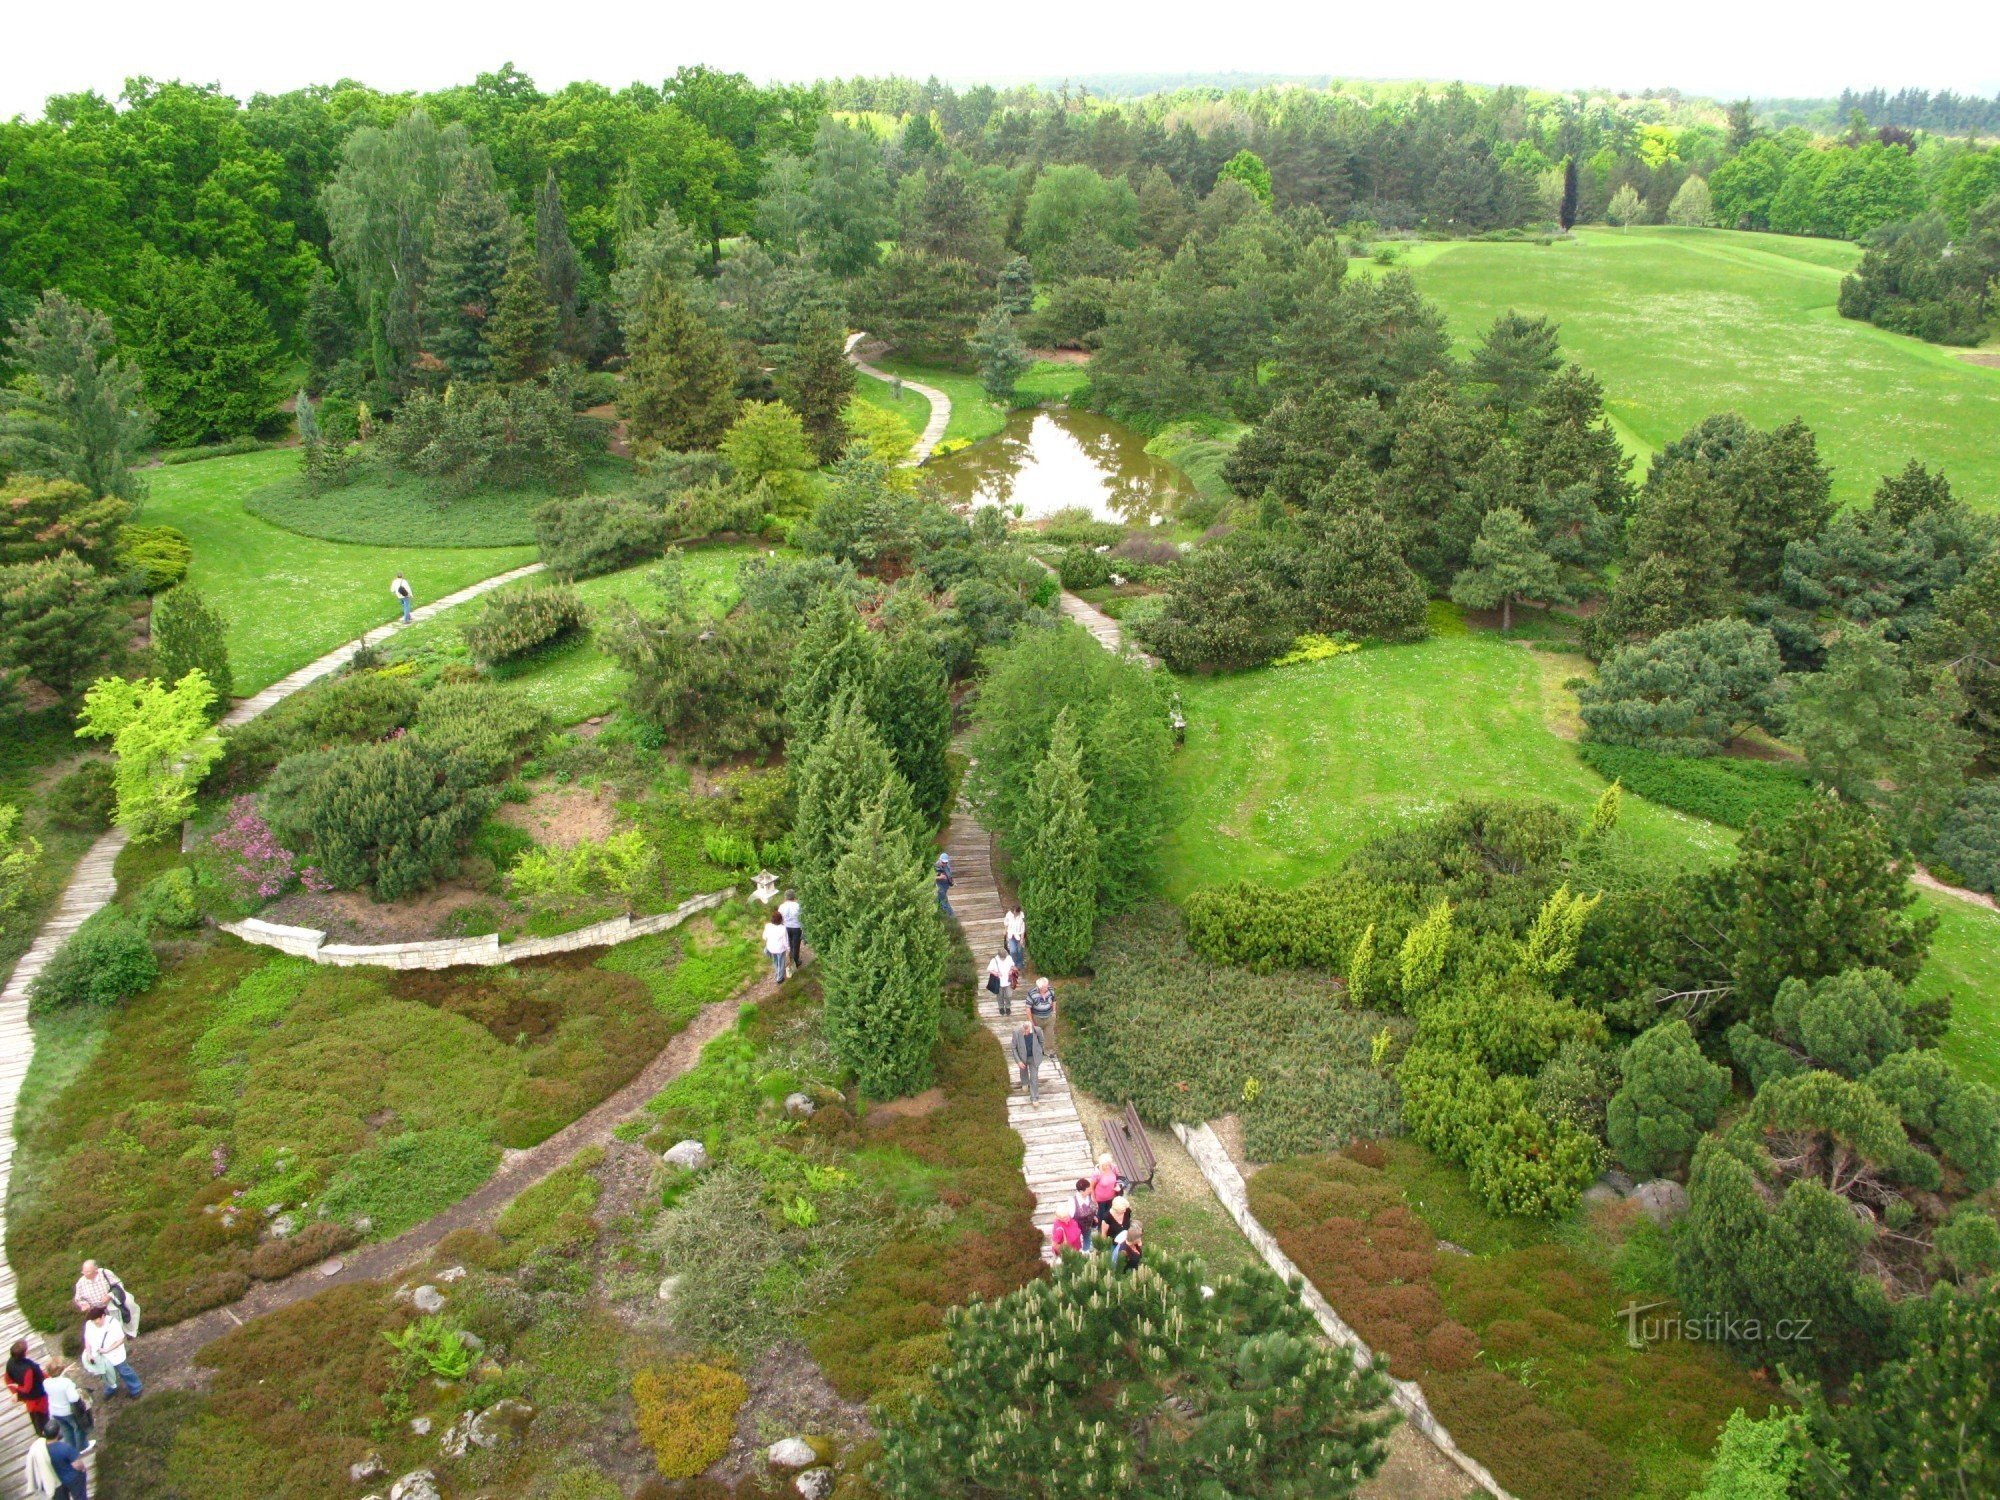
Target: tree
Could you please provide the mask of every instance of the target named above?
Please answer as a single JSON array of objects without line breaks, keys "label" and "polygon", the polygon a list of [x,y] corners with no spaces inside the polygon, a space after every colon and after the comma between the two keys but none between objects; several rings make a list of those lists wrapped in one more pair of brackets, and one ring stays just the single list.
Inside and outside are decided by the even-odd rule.
[{"label": "tree", "polygon": [[962,368],[968,357],[967,343],[974,333],[990,296],[973,266],[961,261],[935,258],[916,250],[893,249],[869,274],[857,293],[856,310],[871,332],[894,345],[904,358]]},{"label": "tree", "polygon": [[1915,848],[1927,848],[1941,819],[1955,803],[1979,744],[1956,720],[1962,704],[1948,674],[1930,681],[1909,671],[1902,651],[1876,629],[1848,629],[1830,647],[1824,671],[1794,677],[1781,713],[1789,739],[1803,752],[1814,779],[1851,801],[1879,809],[1896,834]]},{"label": "tree", "polygon": [[52,558],[0,568],[0,667],[18,670],[42,684],[69,704],[89,682],[123,655],[130,624],[116,581],[95,572],[73,554],[63,553]]},{"label": "tree", "polygon": [[1643,491],[1628,530],[1626,562],[1601,616],[1593,622],[1586,639],[1599,655],[1626,642],[1650,638],[1683,626],[1733,613],[1739,597],[1733,566],[1740,540],[1736,503],[1704,465],[1674,464],[1662,475],[1658,466]]},{"label": "tree", "polygon": [[1137,197],[1123,177],[1104,177],[1088,164],[1071,163],[1044,167],[1036,177],[1023,209],[1019,242],[1038,274],[1052,279],[1065,273],[1102,272],[1104,255],[1137,242]]},{"label": "tree", "polygon": [[887,1099],[917,1093],[929,1084],[938,1036],[946,947],[932,889],[905,828],[897,825],[892,805],[906,793],[892,772],[852,830],[831,876],[832,906],[840,915],[829,942],[815,936],[822,945],[826,1035],[836,1057],[854,1074],[860,1093],[871,1099]]},{"label": "tree", "polygon": [[1487,512],[1471,552],[1471,566],[1459,573],[1452,583],[1451,596],[1456,603],[1475,609],[1501,608],[1503,634],[1510,630],[1513,604],[1517,599],[1532,598],[1555,603],[1562,594],[1560,574],[1552,559],[1541,549],[1534,528],[1511,506]]},{"label": "tree", "polygon": [[919,205],[913,246],[939,258],[962,260],[990,272],[998,265],[1004,253],[985,195],[954,166],[928,168],[923,196]]},{"label": "tree", "polygon": [[1556,326],[1545,316],[1531,317],[1510,310],[1494,320],[1469,361],[1468,374],[1473,382],[1491,388],[1488,399],[1505,414],[1532,403],[1552,375],[1563,367]]},{"label": "tree", "polygon": [[819,463],[828,464],[838,458],[848,439],[843,417],[856,382],[856,371],[846,356],[842,325],[834,313],[822,307],[806,313],[794,338],[779,350],[776,372],[777,387],[785,402],[798,412]]},{"label": "tree", "polygon": [[1393,529],[1372,509],[1352,509],[1329,514],[1309,514],[1297,524],[1304,545],[1296,553],[1296,585],[1301,623],[1310,631],[1391,642],[1421,639],[1428,631],[1428,595],[1422,581],[1404,560]]},{"label": "tree", "polygon": [[1030,311],[1033,300],[1033,270],[1031,262],[1024,256],[1016,255],[1008,260],[1001,271],[996,289],[999,305],[1015,316],[1021,316]]},{"label": "tree", "polygon": [[189,672],[199,670],[214,694],[214,706],[218,712],[227,708],[234,683],[227,643],[227,622],[192,585],[183,583],[167,591],[155,601],[151,621],[154,677],[167,684],[179,683]]},{"label": "tree", "polygon": [[9,804],[0,804],[0,933],[8,932],[8,919],[24,900],[32,877],[42,855],[42,847],[39,841],[21,830],[19,809]]},{"label": "tree", "polygon": [[887,825],[903,833],[913,865],[928,842],[909,791],[857,695],[847,695],[836,704],[824,730],[796,766],[793,860],[801,904],[812,916],[816,943],[839,943],[847,929],[848,914],[841,903],[833,873],[872,804],[888,789]]},{"label": "tree", "polygon": [[71,480],[83,486],[93,499],[109,495],[133,503],[144,497],[144,484],[133,469],[152,432],[153,414],[146,405],[138,366],[112,355],[113,335],[108,318],[54,290],[44,292],[29,315],[14,324],[5,362],[23,371],[26,385],[0,389],[0,467],[46,478]]},{"label": "tree", "polygon": [[437,206],[425,268],[422,350],[442,363],[454,381],[476,382],[491,378],[493,366],[486,333],[520,235],[504,200],[475,161],[463,163]]},{"label": "tree", "polygon": [[943,818],[954,786],[948,757],[952,731],[952,710],[949,685],[942,661],[927,635],[911,624],[894,632],[879,655],[868,694],[868,711],[927,826],[935,827]]},{"label": "tree", "polygon": [[1671,755],[1702,756],[1719,753],[1744,726],[1761,722],[1776,700],[1782,661],[1769,630],[1735,617],[1701,622],[1616,651],[1604,662],[1596,678],[1578,689],[1579,709],[1589,738],[1605,743],[1631,745]]},{"label": "tree", "polygon": [[790,657],[790,673],[784,696],[789,760],[801,767],[842,701],[849,699],[865,702],[873,693],[877,678],[880,649],[877,638],[865,625],[844,591],[826,590],[808,614]]},{"label": "tree", "polygon": [[121,528],[131,515],[131,507],[114,496],[93,497],[84,486],[70,479],[50,479],[20,474],[0,478],[0,565],[39,561],[68,551],[100,571],[110,569]]},{"label": "tree", "polygon": [[133,336],[126,343],[146,377],[146,390],[158,409],[157,435],[169,444],[188,445],[208,440],[238,438],[254,430],[278,404],[277,343],[264,310],[235,282],[221,261],[168,260],[147,247],[139,259],[133,302],[124,316]]},{"label": "tree", "polygon": [[771,511],[780,514],[797,514],[808,508],[812,493],[811,478],[817,459],[797,411],[779,402],[745,402],[717,448],[745,485],[761,486]]},{"label": "tree", "polygon": [[1217,175],[1218,181],[1231,180],[1241,183],[1252,191],[1260,202],[1267,205],[1271,204],[1273,191],[1270,171],[1261,157],[1246,148],[1239,151],[1222,166]]},{"label": "tree", "polygon": [[1974,563],[1960,582],[1935,599],[1931,619],[1917,632],[1910,649],[1914,663],[1923,668],[1948,670],[1961,691],[1963,707],[1960,723],[1979,737],[1984,757],[1989,763],[2000,761],[2000,548]]},{"label": "tree", "polygon": [[1606,221],[1615,226],[1626,227],[1643,221],[1646,207],[1632,183],[1625,183],[1613,196],[1606,210]]},{"label": "tree", "polygon": [[835,276],[853,276],[876,263],[879,243],[892,233],[891,190],[879,145],[872,132],[829,115],[820,121],[813,145],[803,227],[816,256]]},{"label": "tree", "polygon": [[1606,1124],[1611,1148],[1632,1172],[1649,1178],[1678,1167],[1713,1121],[1730,1092],[1729,1072],[1704,1058],[1686,1021],[1675,1019],[1655,1025],[1637,1038],[1621,1060],[1622,1085],[1609,1101]]},{"label": "tree", "polygon": [[1563,180],[1558,217],[1559,227],[1567,233],[1577,222],[1579,200],[1579,177],[1577,165],[1574,157],[1565,158],[1563,169]]},{"label": "tree", "polygon": [[197,789],[211,767],[225,751],[210,718],[215,692],[198,666],[169,687],[154,679],[101,678],[86,694],[76,730],[79,737],[110,739],[116,763],[114,777],[117,799],[115,821],[141,843],[174,834],[192,810]]},{"label": "tree", "polygon": [[1098,836],[1089,813],[1089,786],[1083,777],[1081,749],[1067,710],[1057,713],[1046,754],[1028,790],[1027,841],[1021,852],[1021,904],[1035,936],[1036,959],[1043,969],[1059,973],[1075,972],[1088,956],[1097,924]]},{"label": "tree", "polygon": [[549,166],[536,201],[534,244],[535,267],[547,303],[555,314],[554,340],[557,348],[573,359],[580,358],[587,352],[577,311],[582,267],[570,234],[556,168]]},{"label": "tree", "polygon": [[353,351],[354,337],[347,300],[331,272],[322,265],[315,273],[297,329],[297,341],[307,361],[307,389],[323,390],[336,367]]},{"label": "tree", "polygon": [[[1393,1418],[1384,1412],[1388,1386],[1378,1371],[1357,1368],[1347,1351],[1328,1345],[1293,1291],[1260,1265],[1236,1275],[1212,1276],[1198,1258],[1151,1250],[1142,1270],[1121,1273],[1108,1256],[1064,1256],[1050,1274],[998,1299],[948,1313],[944,1354],[927,1387],[885,1431],[879,1483],[894,1500],[997,1495],[1053,1500],[1087,1489],[1110,1500],[1162,1495],[1346,1497],[1381,1467]],[[1071,1454],[1082,1455],[1088,1475],[1075,1475]]]},{"label": "tree", "polygon": [[983,317],[969,345],[979,364],[982,387],[994,401],[1007,405],[1013,402],[1015,383],[1033,363],[1014,327],[1013,320],[1004,307],[996,306]]},{"label": "tree", "polygon": [[1343,277],[1334,296],[1309,300],[1278,336],[1276,383],[1287,392],[1330,386],[1350,395],[1369,395],[1385,401],[1448,364],[1451,338],[1442,310],[1422,297],[1409,273],[1397,269],[1379,277]]},{"label": "tree", "polygon": [[1804,1062],[1858,1079],[1909,1044],[1905,1018],[1908,1007],[1901,987],[1886,971],[1865,968],[1848,970],[1810,982],[1794,978],[1781,984],[1771,1006],[1770,1027],[1773,1037],[1796,1050]]},{"label": "tree", "polygon": [[532,379],[547,370],[562,321],[548,297],[535,254],[525,241],[517,240],[498,288],[492,310],[479,333],[494,378],[509,383]]},{"label": "tree", "polygon": [[1689,175],[1677,190],[1667,210],[1666,222],[1671,225],[1690,227],[1706,227],[1715,224],[1714,208],[1707,182],[1701,175]]},{"label": "tree", "polygon": [[638,326],[632,332],[631,355],[619,404],[635,448],[644,457],[664,449],[677,451],[714,448],[736,416],[734,363],[724,338],[698,315],[679,286],[662,273],[656,279]]}]

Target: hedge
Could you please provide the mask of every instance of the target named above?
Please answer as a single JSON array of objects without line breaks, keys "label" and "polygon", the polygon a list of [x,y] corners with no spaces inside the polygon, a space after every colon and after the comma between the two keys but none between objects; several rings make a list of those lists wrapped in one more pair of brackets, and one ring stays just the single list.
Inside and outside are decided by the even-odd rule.
[{"label": "hedge", "polygon": [[1582,760],[1606,778],[1621,781],[1628,790],[1647,800],[1734,828],[1744,828],[1753,816],[1768,824],[1781,821],[1811,794],[1811,782],[1802,769],[1791,765],[1723,757],[1695,758],[1668,756],[1640,748],[1585,742],[1577,747]]}]

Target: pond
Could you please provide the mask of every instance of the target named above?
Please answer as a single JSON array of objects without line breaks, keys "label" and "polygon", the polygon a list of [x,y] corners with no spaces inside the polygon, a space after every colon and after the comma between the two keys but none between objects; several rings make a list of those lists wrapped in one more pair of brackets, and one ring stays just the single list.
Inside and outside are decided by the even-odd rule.
[{"label": "pond", "polygon": [[1084,508],[1098,519],[1143,524],[1173,517],[1181,500],[1194,490],[1183,472],[1145,453],[1143,436],[1128,427],[1094,413],[1058,407],[1013,412],[1000,435],[931,462],[924,471],[955,503],[998,504],[1031,521],[1068,508]]}]

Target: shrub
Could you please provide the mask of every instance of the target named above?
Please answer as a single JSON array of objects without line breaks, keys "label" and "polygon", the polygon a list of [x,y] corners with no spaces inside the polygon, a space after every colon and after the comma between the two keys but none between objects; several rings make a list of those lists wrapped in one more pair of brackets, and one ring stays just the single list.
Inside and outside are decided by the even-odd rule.
[{"label": "shrub", "polygon": [[460,1200],[486,1180],[499,1159],[499,1150],[481,1129],[447,1129],[404,1131],[352,1156],[334,1175],[319,1202],[329,1217],[351,1225],[366,1216],[372,1238],[390,1238]]},{"label": "shrub", "polygon": [[25,897],[31,877],[42,853],[41,842],[20,832],[20,809],[8,804],[0,804],[0,923],[16,909]]},{"label": "shrub", "polygon": [[[1190,946],[1211,962],[1241,965],[1259,974],[1283,968],[1319,968],[1346,975],[1357,945],[1368,928],[1376,927],[1375,949],[1392,956],[1412,913],[1390,893],[1356,871],[1348,870],[1316,878],[1297,888],[1285,889],[1254,881],[1197,889],[1184,902]],[[1389,969],[1386,957],[1378,970],[1362,975],[1347,974],[1354,987],[1368,995],[1383,993],[1372,981],[1387,980]]]},{"label": "shrub", "polygon": [[1697,758],[1665,754],[1642,748],[1587,741],[1577,747],[1582,760],[1608,779],[1622,782],[1629,791],[1656,803],[1734,828],[1746,827],[1753,817],[1771,824],[1784,819],[1811,796],[1811,781],[1802,769],[1791,765],[1723,757]]},{"label": "shrub", "polygon": [[1330,659],[1360,650],[1359,643],[1318,634],[1309,633],[1299,636],[1293,643],[1291,649],[1270,664],[1275,667],[1286,667]]},{"label": "shrub", "polygon": [[2000,890],[2000,781],[1975,783],[1965,793],[1957,807],[1944,818],[1932,854],[1934,862],[1948,866],[1959,877],[1957,882],[1975,890],[1992,893]]},{"label": "shrub", "polygon": [[446,496],[460,496],[487,485],[509,486],[539,481],[564,489],[580,486],[587,454],[605,444],[606,424],[573,414],[566,390],[550,385],[525,384],[452,393],[449,400],[422,390],[405,399],[380,442],[382,452],[395,464],[431,481]]},{"label": "shrub", "polygon": [[183,533],[171,526],[128,526],[120,534],[116,557],[121,567],[136,575],[146,593],[155,593],[174,587],[184,579],[192,564],[193,548]]},{"label": "shrub", "polygon": [[117,908],[105,908],[84,922],[29,985],[32,1007],[38,1013],[84,1006],[108,1006],[149,989],[159,977],[158,963],[138,924]]},{"label": "shrub", "polygon": [[410,724],[417,711],[421,691],[409,668],[382,670],[358,670],[323,681],[284,700],[252,721],[229,732],[223,780],[239,787],[259,780],[288,755],[340,743],[382,740]]},{"label": "shrub", "polygon": [[1116,544],[1125,535],[1125,528],[1120,524],[1096,518],[1087,508],[1077,506],[1055,510],[1042,523],[1039,534],[1043,540],[1070,548],[1093,549],[1100,546],[1109,547]]},{"label": "shrub", "polygon": [[121,583],[96,572],[72,554],[63,553],[51,558],[0,567],[0,677],[8,668],[37,680],[70,704],[94,677],[124,656],[131,625]]},{"label": "shrub", "polygon": [[177,930],[188,930],[200,926],[201,918],[194,872],[185,866],[165,871],[151,879],[139,892],[135,902],[135,914],[143,929],[157,926]]},{"label": "shrub", "polygon": [[733,1371],[680,1359],[666,1366],[641,1369],[633,1376],[632,1391],[638,1435],[652,1449],[660,1474],[670,1480],[695,1477],[727,1453],[737,1414],[750,1395],[747,1383]]},{"label": "shrub", "polygon": [[60,827],[89,832],[100,832],[110,827],[116,802],[112,764],[105,760],[89,760],[57,781],[46,796],[45,810],[50,821]]},{"label": "shrub", "polygon": [[1064,549],[1059,560],[1059,573],[1064,589],[1077,590],[1098,587],[1108,583],[1112,571],[1109,557],[1088,547],[1072,546]]},{"label": "shrub", "polygon": [[496,781],[545,742],[555,727],[551,715],[516,692],[477,682],[440,684],[422,698],[412,730],[416,741],[464,760],[481,780]]},{"label": "shrub", "polygon": [[1705,1474],[1703,1486],[1689,1500],[1787,1500],[1793,1493],[1792,1482],[1806,1462],[1796,1418],[1773,1407],[1766,1419],[1751,1419],[1742,1407],[1735,1409],[1716,1440],[1713,1460]]},{"label": "shrub", "polygon": [[566,849],[533,847],[518,855],[508,872],[508,881],[516,896],[532,899],[551,897],[577,898],[604,891],[631,898],[655,883],[656,857],[642,834],[634,829],[599,841],[583,840]]},{"label": "shrub", "polygon": [[1611,1147],[1632,1171],[1646,1177],[1678,1167],[1713,1120],[1730,1093],[1728,1072],[1704,1059],[1686,1022],[1678,1019],[1657,1024],[1636,1039],[1620,1063],[1624,1082],[1607,1107],[1607,1131]]},{"label": "shrub", "polygon": [[586,610],[573,590],[564,585],[526,587],[494,596],[478,619],[464,627],[463,633],[467,648],[475,661],[488,666],[517,658],[582,630],[587,622]]},{"label": "shrub", "polygon": [[154,680],[100,679],[87,693],[76,731],[81,736],[110,739],[115,759],[116,822],[142,842],[172,833],[191,811],[198,786],[225,750],[209,719],[215,692],[198,666],[169,688]]},{"label": "shrub", "polygon": [[538,507],[533,517],[540,558],[553,575],[569,581],[612,571],[643,560],[660,556],[676,531],[661,507],[629,496],[591,496],[556,498]]},{"label": "shrub", "polygon": [[169,685],[180,681],[190,670],[200,669],[217,695],[211,712],[218,714],[226,710],[233,690],[233,674],[227,644],[227,622],[196,589],[184,584],[174,587],[155,601],[151,622],[154,676]]},{"label": "shrub", "polygon": [[1581,1194],[1600,1172],[1602,1152],[1597,1142],[1568,1120],[1552,1120],[1532,1108],[1520,1107],[1500,1119],[1469,1162],[1472,1186],[1494,1212],[1559,1220],[1574,1211]]},{"label": "shrub", "polygon": [[1677,756],[1698,757],[1717,753],[1744,724],[1759,722],[1773,705],[1783,664],[1770,630],[1737,618],[1704,621],[1616,651],[1603,664],[1597,677],[1578,688],[1579,709],[1590,740],[1632,746]]}]

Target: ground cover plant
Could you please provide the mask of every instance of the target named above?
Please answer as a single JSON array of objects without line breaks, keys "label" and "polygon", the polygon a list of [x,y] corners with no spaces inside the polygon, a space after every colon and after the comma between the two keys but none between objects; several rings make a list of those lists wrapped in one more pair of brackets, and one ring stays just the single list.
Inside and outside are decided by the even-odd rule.
[{"label": "ground cover plant", "polygon": [[[362,463],[351,480],[335,488],[312,487],[302,475],[284,473],[243,495],[243,506],[249,513],[286,531],[334,542],[389,548],[488,548],[534,544],[534,510],[558,491],[547,484],[528,481],[509,486],[485,486],[459,498],[439,498],[418,478],[400,473],[384,463]],[[626,460],[600,454],[586,465],[584,493],[613,493],[630,486],[633,466]]]}]

